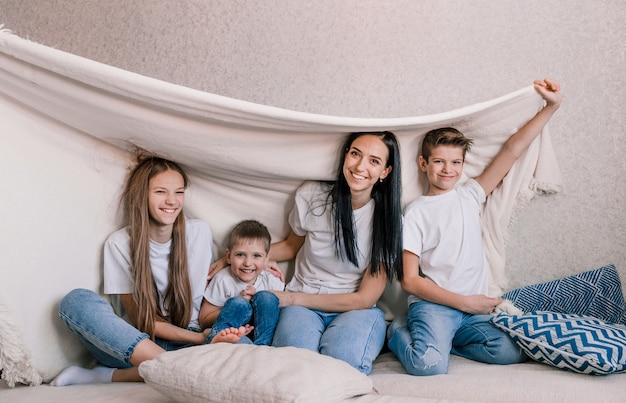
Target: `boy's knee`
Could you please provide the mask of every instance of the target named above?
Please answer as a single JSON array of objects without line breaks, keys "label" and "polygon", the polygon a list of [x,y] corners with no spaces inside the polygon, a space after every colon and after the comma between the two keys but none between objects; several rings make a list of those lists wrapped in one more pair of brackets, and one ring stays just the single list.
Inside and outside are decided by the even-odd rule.
[{"label": "boy's knee", "polygon": [[421,357],[417,357],[414,352],[412,355],[411,365],[406,368],[407,372],[411,375],[418,376],[429,376],[442,374],[446,374],[448,371],[448,363],[439,351],[433,346],[429,345]]},{"label": "boy's knee", "polygon": [[234,297],[232,297],[227,300],[224,305],[223,309],[243,311],[250,309],[250,305],[249,301],[242,297],[238,296]]},{"label": "boy's knee", "polygon": [[264,304],[272,304],[278,306],[279,302],[279,300],[277,296],[273,293],[272,292],[263,290],[263,291],[256,292],[252,299],[254,302]]}]

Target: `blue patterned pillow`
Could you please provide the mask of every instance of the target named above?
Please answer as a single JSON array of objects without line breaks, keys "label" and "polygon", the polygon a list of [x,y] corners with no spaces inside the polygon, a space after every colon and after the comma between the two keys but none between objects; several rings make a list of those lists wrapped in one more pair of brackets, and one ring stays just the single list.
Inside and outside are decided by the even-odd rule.
[{"label": "blue patterned pillow", "polygon": [[528,356],[536,361],[548,364],[560,368],[584,374],[603,375],[626,371],[626,326],[606,322],[589,316],[540,311],[518,316],[501,313],[491,318],[492,323],[510,335]]},{"label": "blue patterned pillow", "polygon": [[519,288],[506,292],[502,297],[513,302],[513,304],[524,312],[545,311],[573,314],[588,315],[612,323],[619,323],[626,324],[626,304],[623,297],[620,278],[614,265],[610,264],[606,266],[561,279]]}]

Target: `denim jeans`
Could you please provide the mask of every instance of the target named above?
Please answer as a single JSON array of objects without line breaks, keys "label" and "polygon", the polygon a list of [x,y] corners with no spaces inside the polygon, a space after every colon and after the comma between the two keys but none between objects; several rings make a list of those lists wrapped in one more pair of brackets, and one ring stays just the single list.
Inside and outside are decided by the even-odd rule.
[{"label": "denim jeans", "polygon": [[388,347],[399,359],[410,375],[427,375],[444,374],[448,372],[450,353],[476,361],[493,364],[511,364],[525,361],[527,357],[509,336],[489,322],[490,315],[471,315],[449,307],[424,301],[419,301],[410,305],[407,317],[403,315],[395,318],[388,330]]},{"label": "denim jeans", "polygon": [[[230,298],[226,301],[213,325],[211,332],[207,338],[208,343],[221,331],[231,327],[238,328],[243,325],[252,324],[254,328],[251,339],[255,345],[271,345],[279,315],[279,300],[277,296],[269,291],[258,291],[249,301],[242,297],[234,297]],[[246,336],[239,343],[247,343]]]},{"label": "denim jeans", "polygon": [[342,313],[330,313],[311,310],[300,306],[288,306],[281,309],[273,343],[275,347],[292,346],[307,349],[345,361],[353,367],[365,374],[369,374],[372,368],[372,364],[384,345],[386,323],[382,311],[377,308],[350,311]]},{"label": "denim jeans", "polygon": [[[100,364],[113,368],[129,368],[133,366],[129,360],[138,343],[150,336],[140,331],[115,314],[110,304],[93,291],[84,289],[76,289],[69,292],[61,301],[59,307],[59,316],[72,332],[77,335],[82,342]],[[192,344],[156,338],[155,342],[164,349],[168,351],[190,346]],[[199,333],[200,329],[190,329]]]}]

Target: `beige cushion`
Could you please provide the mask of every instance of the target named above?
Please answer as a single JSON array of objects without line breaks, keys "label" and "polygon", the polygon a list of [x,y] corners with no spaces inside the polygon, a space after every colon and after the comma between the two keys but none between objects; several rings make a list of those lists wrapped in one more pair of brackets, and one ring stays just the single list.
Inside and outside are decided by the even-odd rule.
[{"label": "beige cushion", "polygon": [[143,362],[139,367],[139,372],[145,382],[172,400],[182,402],[250,402],[254,401],[279,402],[303,402],[338,401],[351,397],[368,393],[373,391],[372,381],[366,376],[342,361],[307,350],[290,347],[274,347],[221,343],[191,347],[165,353],[152,360]]}]

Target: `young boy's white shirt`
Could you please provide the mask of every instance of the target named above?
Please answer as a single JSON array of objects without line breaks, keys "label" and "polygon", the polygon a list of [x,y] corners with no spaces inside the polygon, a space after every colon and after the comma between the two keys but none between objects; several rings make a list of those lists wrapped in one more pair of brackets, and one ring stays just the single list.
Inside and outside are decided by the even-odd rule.
[{"label": "young boy's white shirt", "polygon": [[[481,232],[480,215],[486,196],[483,188],[475,179],[469,179],[463,184],[457,185],[455,189],[439,195],[431,196],[422,196],[410,203],[404,213],[403,236],[404,249],[418,256],[422,274],[443,289],[462,295],[487,294],[489,275],[484,252]],[[409,295],[408,305],[422,299],[414,295]]]},{"label": "young boy's white shirt", "polygon": [[[240,296],[242,291],[249,285],[238,278],[234,275],[229,266],[216,274],[209,283],[204,293],[204,298],[213,305],[219,307],[223,307],[227,300],[233,297]],[[269,291],[273,290],[284,291],[284,283],[277,277],[266,271],[261,271],[257,277],[253,285],[257,292],[262,291]]]}]

